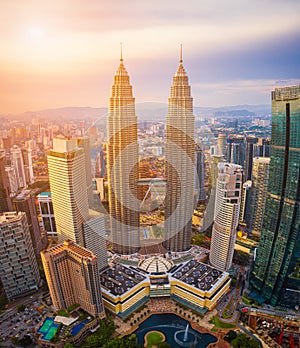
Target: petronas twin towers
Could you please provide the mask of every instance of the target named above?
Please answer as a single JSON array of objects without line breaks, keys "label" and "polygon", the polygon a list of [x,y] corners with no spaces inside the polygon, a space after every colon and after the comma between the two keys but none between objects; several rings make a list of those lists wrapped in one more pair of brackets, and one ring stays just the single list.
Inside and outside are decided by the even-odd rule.
[{"label": "petronas twin towers", "polygon": [[[139,212],[140,203],[138,199],[138,161],[137,117],[135,113],[135,100],[133,96],[129,76],[123,63],[123,59],[121,54],[120,63],[114,77],[114,83],[111,89],[111,96],[109,100],[109,113],[107,119],[107,131],[108,135],[107,150],[108,185],[112,240],[114,252],[122,254],[131,254],[136,252],[140,249]],[[193,102],[187,75],[182,63],[182,54],[178,68],[173,78],[173,83],[168,103],[166,153],[166,186],[164,236],[163,244],[166,249],[172,251],[183,251],[190,248],[191,224],[194,202],[194,164],[195,156]]]}]

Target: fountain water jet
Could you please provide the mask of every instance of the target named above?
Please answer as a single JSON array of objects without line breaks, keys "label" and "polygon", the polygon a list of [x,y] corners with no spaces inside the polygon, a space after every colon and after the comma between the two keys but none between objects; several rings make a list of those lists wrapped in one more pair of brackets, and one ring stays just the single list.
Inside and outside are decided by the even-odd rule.
[{"label": "fountain water jet", "polygon": [[174,339],[177,344],[183,347],[189,347],[193,346],[197,344],[197,339],[195,335],[191,332],[189,332],[189,323],[187,323],[185,330],[181,330],[177,331],[174,335]]},{"label": "fountain water jet", "polygon": [[183,341],[186,342],[188,338],[188,333],[189,323],[187,323],[187,324],[184,335]]}]

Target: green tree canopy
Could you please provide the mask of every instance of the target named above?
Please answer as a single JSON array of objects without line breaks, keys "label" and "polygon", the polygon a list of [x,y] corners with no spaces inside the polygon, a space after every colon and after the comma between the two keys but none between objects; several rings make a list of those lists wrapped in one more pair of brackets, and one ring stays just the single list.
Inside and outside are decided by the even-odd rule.
[{"label": "green tree canopy", "polygon": [[237,333],[235,331],[231,330],[230,331],[229,330],[225,336],[224,335],[224,340],[230,343],[233,340],[237,337]]},{"label": "green tree canopy", "polygon": [[235,348],[260,348],[260,344],[254,339],[248,337],[246,334],[242,333],[243,334],[238,334],[236,338],[235,339],[231,341],[231,345]]}]

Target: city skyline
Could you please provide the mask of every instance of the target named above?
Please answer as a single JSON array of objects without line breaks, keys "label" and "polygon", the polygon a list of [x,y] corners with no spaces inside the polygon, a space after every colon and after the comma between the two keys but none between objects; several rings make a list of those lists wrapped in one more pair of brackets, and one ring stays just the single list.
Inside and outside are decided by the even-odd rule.
[{"label": "city skyline", "polygon": [[173,57],[177,54],[180,43],[183,44],[185,62],[190,74],[195,106],[217,106],[237,104],[258,104],[270,102],[269,91],[275,87],[299,83],[299,44],[300,28],[298,15],[300,4],[295,1],[258,1],[238,3],[231,1],[221,5],[216,1],[209,4],[200,4],[193,0],[189,5],[177,2],[159,4],[133,1],[125,4],[119,1],[102,4],[92,0],[87,7],[81,0],[72,5],[68,0],[42,3],[33,0],[25,4],[14,2],[2,4],[0,31],[3,53],[0,59],[1,97],[1,114],[28,111],[52,107],[75,106],[86,106],[97,107],[106,105],[111,78],[119,51],[119,43],[123,41],[124,53],[128,69],[131,73],[136,102],[166,102],[170,77],[176,67]]}]

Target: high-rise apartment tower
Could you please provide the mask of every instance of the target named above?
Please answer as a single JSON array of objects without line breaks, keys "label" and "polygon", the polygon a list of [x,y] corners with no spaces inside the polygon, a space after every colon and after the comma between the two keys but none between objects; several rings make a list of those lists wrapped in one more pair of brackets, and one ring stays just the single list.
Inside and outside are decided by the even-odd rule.
[{"label": "high-rise apartment tower", "polygon": [[12,210],[12,206],[10,196],[10,190],[8,178],[6,174],[5,165],[6,167],[6,159],[4,151],[3,153],[0,153],[0,213],[10,211]]},{"label": "high-rise apartment tower", "polygon": [[0,277],[4,290],[9,301],[14,300],[19,297],[24,296],[36,291],[38,287],[40,279],[37,262],[35,257],[30,233],[27,222],[26,214],[23,212],[6,212],[0,216],[0,251],[1,255],[0,262]]},{"label": "high-rise apartment tower", "polygon": [[46,233],[42,234],[40,229],[36,207],[35,200],[35,196],[33,191],[24,189],[14,198],[13,203],[17,212],[25,212],[30,233],[33,247],[36,257],[39,258],[41,251],[46,247],[47,243],[47,238]]}]

